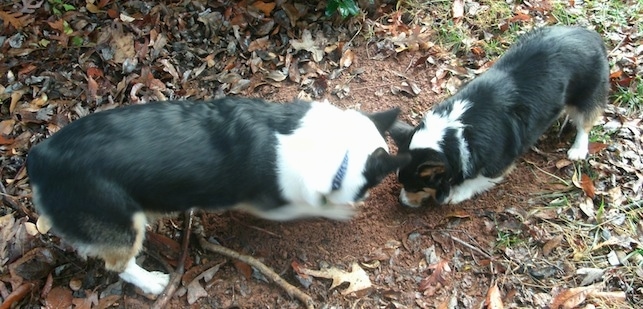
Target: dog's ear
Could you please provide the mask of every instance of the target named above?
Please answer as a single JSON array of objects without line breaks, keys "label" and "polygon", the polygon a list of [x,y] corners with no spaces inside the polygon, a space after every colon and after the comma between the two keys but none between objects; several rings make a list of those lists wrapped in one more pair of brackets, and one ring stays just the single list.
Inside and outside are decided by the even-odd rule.
[{"label": "dog's ear", "polygon": [[425,162],[418,166],[417,172],[420,177],[425,178],[429,177],[433,177],[437,175],[446,173],[447,168],[444,162]]},{"label": "dog's ear", "polygon": [[410,142],[410,139],[414,131],[414,127],[400,120],[396,120],[392,126],[389,130],[390,135],[399,149],[403,149],[407,147]]},{"label": "dog's ear", "polygon": [[378,148],[370,155],[367,162],[366,169],[367,170],[374,173],[378,178],[382,178],[388,174],[393,172],[403,167],[411,162],[411,155],[406,153],[407,154],[390,155],[387,151],[382,148]]},{"label": "dog's ear", "polygon": [[386,111],[369,114],[367,116],[375,125],[378,130],[383,137],[385,132],[391,127],[396,120],[400,112],[400,109],[396,107]]}]

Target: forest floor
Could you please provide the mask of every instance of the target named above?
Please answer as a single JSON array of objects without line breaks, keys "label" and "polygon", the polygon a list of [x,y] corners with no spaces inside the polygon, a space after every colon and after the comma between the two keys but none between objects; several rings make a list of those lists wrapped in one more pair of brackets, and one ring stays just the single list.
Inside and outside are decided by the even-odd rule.
[{"label": "forest floor", "polygon": [[[597,30],[605,39],[611,67],[612,93],[609,106],[591,134],[591,157],[579,163],[565,159],[575,130],[556,124],[531,151],[518,160],[516,169],[495,189],[458,205],[409,209],[398,204],[399,187],[393,174],[372,191],[356,218],[346,223],[319,219],[272,223],[240,212],[195,213],[193,231],[211,241],[261,261],[289,283],[310,296],[319,308],[618,308],[643,307],[643,155],[641,111],[643,96],[643,3],[639,1],[469,1],[405,1],[367,5],[361,15],[348,19],[324,16],[325,2],[301,1],[125,1],[3,0],[0,4],[0,166],[0,308],[149,308],[156,301],[104,269],[100,260],[83,260],[55,234],[40,234],[24,164],[29,148],[81,116],[119,106],[171,99],[201,100],[227,95],[251,96],[284,103],[295,99],[328,100],[337,106],[372,112],[400,106],[403,120],[415,124],[434,104],[454,93],[462,84],[485,71],[519,35],[536,27],[555,24],[578,25]],[[304,305],[248,264],[205,250],[194,235],[190,240],[185,273],[167,308],[298,308]],[[158,220],[148,230],[146,248],[139,262],[173,274],[181,249],[184,216]]]}]

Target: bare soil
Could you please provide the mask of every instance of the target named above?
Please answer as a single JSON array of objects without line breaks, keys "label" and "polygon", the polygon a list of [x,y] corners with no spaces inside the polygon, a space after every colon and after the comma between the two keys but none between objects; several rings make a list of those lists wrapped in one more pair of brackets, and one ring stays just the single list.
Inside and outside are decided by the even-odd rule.
[{"label": "bare soil", "polygon": [[[634,1],[626,1],[627,13],[618,1],[524,1],[432,1],[426,2],[360,1],[370,16],[347,19],[324,17],[324,1],[88,1],[3,1],[0,10],[3,21],[0,37],[0,308],[150,308],[155,301],[104,269],[100,260],[83,260],[63,241],[51,233],[41,234],[35,228],[38,216],[30,200],[31,191],[24,166],[29,148],[72,121],[93,112],[129,104],[175,98],[206,99],[225,94],[260,97],[275,102],[289,102],[296,97],[326,99],[337,106],[372,112],[399,106],[404,120],[415,125],[423,114],[461,84],[493,63],[516,35],[538,25],[571,22],[600,29],[609,48],[615,97],[596,133],[596,153],[586,161],[573,163],[563,159],[574,132],[552,128],[534,149],[516,161],[516,168],[494,189],[458,205],[405,208],[396,201],[400,188],[393,174],[372,191],[356,217],[346,223],[317,219],[273,223],[240,212],[196,213],[193,232],[240,253],[257,258],[291,284],[310,295],[319,308],[498,308],[485,302],[490,300],[510,308],[551,308],[568,307],[625,308],[643,305],[643,233],[640,106],[626,104],[640,94],[641,40]],[[302,308],[303,304],[245,264],[202,249],[196,235],[192,235],[184,280],[166,308]],[[150,227],[140,262],[148,269],[173,272],[181,251],[184,217],[163,218]],[[331,289],[330,279],[300,276],[296,269],[350,268],[356,262],[366,272],[373,286],[356,294],[342,295],[347,283]],[[189,279],[208,273],[192,287]],[[220,265],[216,272],[203,272],[214,265]],[[345,49],[356,53],[343,59]],[[489,297],[497,285],[499,295]]]},{"label": "bare soil", "polygon": [[[538,145],[539,152],[530,152],[517,161],[515,170],[496,188],[469,201],[453,206],[429,206],[417,209],[404,208],[396,201],[400,188],[393,174],[373,190],[355,218],[347,222],[314,219],[289,222],[271,222],[238,212],[211,213],[197,212],[195,231],[231,249],[258,259],[277,272],[287,281],[310,295],[321,308],[482,308],[491,283],[498,281],[506,304],[517,301],[515,281],[502,281],[504,272],[525,273],[529,270],[506,262],[502,255],[506,253],[499,240],[499,230],[524,229],[523,225],[507,219],[511,214],[526,213],[532,206],[541,204],[539,195],[559,189],[550,175],[569,172],[554,166],[569,145],[569,136],[557,137],[553,130]],[[353,42],[354,62],[336,78],[321,78],[326,84],[317,99],[327,99],[337,106],[371,112],[399,106],[402,119],[414,125],[444,95],[432,91],[435,68],[424,61],[417,65],[422,53],[406,52],[381,60],[370,59],[377,52],[359,37]],[[88,301],[90,292],[96,294],[98,307],[147,308],[155,301],[137,292],[132,285],[122,283],[116,274],[106,272],[98,260],[82,260],[56,236],[42,235],[20,250],[41,246],[52,251],[56,258],[55,262],[33,259],[37,265],[48,265],[56,269],[43,268],[31,296],[20,303],[28,307],[39,307],[38,295],[48,294],[46,303],[51,305],[55,287],[65,287],[57,291],[74,290],[74,299]],[[298,308],[304,306],[273,283],[252,272],[248,266],[201,249],[194,236],[190,242],[187,272],[200,272],[199,266],[221,262],[220,269],[204,285],[208,294],[189,305],[186,287],[180,288],[167,308]],[[141,261],[149,269],[172,270],[180,253],[180,243],[183,232],[182,216],[160,220],[150,229]],[[331,266],[348,270],[355,261],[367,272],[373,287],[356,295],[341,295],[346,284],[330,290],[331,280],[316,278],[300,279],[293,269],[293,262],[311,270]],[[286,81],[270,85],[256,76],[251,80],[251,87],[239,95],[254,96],[277,102],[288,102],[306,91],[297,84]],[[36,216],[27,197],[8,205],[19,210],[16,216],[35,222]],[[418,94],[392,92],[391,87],[402,87],[404,82],[414,83],[422,91]],[[427,285],[427,280],[435,271],[437,261],[445,261],[448,265],[437,281]],[[551,291],[528,274],[522,283],[544,293]],[[349,91],[341,98],[331,92],[338,87]],[[197,97],[208,97],[212,90],[198,92]],[[2,279],[7,286],[11,280],[6,274]],[[2,214],[14,212],[3,205]],[[81,288],[70,288],[80,282]],[[391,144],[391,151],[396,152],[395,145]],[[25,172],[17,167],[16,174]],[[24,183],[20,188],[29,190]]]},{"label": "bare soil", "polygon": [[[489,258],[454,240],[452,236],[491,254],[497,251],[495,244],[497,233],[494,220],[505,208],[529,208],[534,201],[534,196],[547,189],[549,177],[533,168],[532,164],[555,174],[554,158],[562,158],[557,139],[549,138],[539,145],[543,153],[531,153],[517,162],[516,168],[503,183],[491,191],[459,205],[451,206],[430,206],[417,209],[405,208],[398,203],[397,198],[400,189],[393,174],[373,190],[357,216],[349,222],[337,222],[321,219],[306,220],[291,222],[271,222],[236,212],[227,212],[220,214],[200,213],[198,217],[206,235],[217,239],[222,245],[259,259],[279,273],[289,282],[303,289],[324,307],[353,308],[434,308],[456,296],[461,308],[478,308],[482,305],[491,282],[498,272],[497,267],[490,267]],[[333,104],[348,108],[357,107],[364,111],[378,111],[397,106],[402,109],[402,118],[413,123],[439,99],[430,90],[430,80],[434,73],[428,68],[400,71],[415,60],[411,53],[381,61],[367,59],[366,46],[356,48],[359,60],[351,69],[364,69],[363,73],[349,83],[351,90],[348,97],[341,100],[334,96],[326,96]],[[232,261],[228,261],[218,272],[208,291],[209,297],[200,299],[192,308],[297,308],[302,305],[275,285],[243,275]],[[315,279],[307,290],[300,284],[291,266],[293,260],[311,269],[332,265],[348,270],[353,262],[362,262],[375,288],[362,295],[343,296],[337,289],[329,290],[331,280]],[[421,280],[430,274],[427,249],[434,247],[438,257],[453,262],[442,286],[428,296],[418,289]],[[403,80],[391,72],[403,73],[424,90],[416,97],[395,96],[388,90],[391,85],[398,85]],[[297,87],[286,85],[280,89],[264,88],[258,96],[275,101],[289,101],[300,91]],[[192,243],[192,254],[202,260],[224,260],[219,256],[199,250],[197,242]],[[171,303],[173,308],[183,308],[187,305],[185,297],[176,297]],[[176,220],[159,222],[167,229],[182,225]],[[345,78],[329,81],[329,89],[344,82]],[[380,89],[385,89],[381,95],[375,93]]]}]

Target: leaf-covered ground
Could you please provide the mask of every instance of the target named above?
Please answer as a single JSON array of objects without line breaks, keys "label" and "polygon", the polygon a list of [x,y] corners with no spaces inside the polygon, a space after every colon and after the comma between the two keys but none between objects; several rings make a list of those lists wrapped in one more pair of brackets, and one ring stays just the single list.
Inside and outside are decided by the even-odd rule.
[{"label": "leaf-covered ground", "polygon": [[[194,233],[262,261],[287,281],[311,296],[319,308],[634,308],[643,305],[643,224],[642,217],[643,155],[641,111],[643,96],[643,2],[630,0],[442,1],[361,1],[364,14],[348,20],[324,16],[325,3],[312,1],[226,1],[222,0],[128,1],[4,0],[0,2],[0,196],[0,308],[22,307],[77,308],[149,308],[155,301],[104,270],[98,260],[83,261],[56,235],[39,233],[24,164],[29,148],[79,117],[118,106],[170,99],[204,99],[227,95],[256,96],[279,102],[295,98],[328,99],[337,106],[374,111],[400,105],[405,120],[415,124],[423,113],[468,80],[485,71],[522,32],[547,24],[571,24],[594,28],[603,36],[609,52],[613,88],[610,104],[591,135],[591,158],[579,164],[564,158],[573,134],[561,121],[523,158],[504,184],[462,205],[410,210],[397,205],[398,187],[392,176],[374,191],[358,216],[349,223],[315,220],[281,223],[260,220],[241,213],[197,214]],[[296,308],[303,305],[245,263],[208,252],[193,239],[179,288],[168,308]],[[140,262],[151,268],[173,271],[181,251],[182,217],[161,220],[149,229],[146,250]]]}]

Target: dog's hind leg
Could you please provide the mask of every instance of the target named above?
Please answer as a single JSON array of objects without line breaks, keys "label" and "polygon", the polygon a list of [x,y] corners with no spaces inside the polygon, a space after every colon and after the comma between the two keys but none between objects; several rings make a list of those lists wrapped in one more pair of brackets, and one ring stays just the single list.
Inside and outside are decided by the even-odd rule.
[{"label": "dog's hind leg", "polygon": [[585,69],[577,82],[571,85],[566,97],[566,106],[565,110],[576,127],[577,133],[575,140],[567,153],[570,160],[581,160],[585,159],[589,151],[589,135],[591,130],[596,122],[603,113],[608,102],[609,90],[609,66],[604,56],[602,56],[594,62],[596,62],[594,67]]},{"label": "dog's hind leg", "polygon": [[[575,126],[577,133],[574,142],[567,153],[570,160],[583,160],[587,157],[589,149],[589,135],[594,125],[603,112],[603,104],[596,100],[589,110],[582,111],[573,106],[567,106],[567,112]],[[598,100],[602,100],[606,102],[606,99],[596,99]]]},{"label": "dog's hind leg", "polygon": [[135,258],[141,250],[145,232],[145,228],[147,221],[144,213],[139,212],[132,215],[132,227],[135,234],[134,243],[130,246],[90,246],[83,248],[79,248],[79,251],[84,251],[87,255],[96,256],[103,259],[105,263],[105,268],[112,271],[118,272],[120,277],[125,281],[133,284],[141,289],[144,293],[160,294],[165,288],[169,282],[169,275],[164,273],[155,271],[151,272],[144,269],[136,264]]}]

